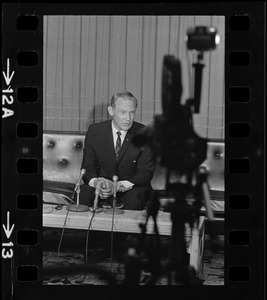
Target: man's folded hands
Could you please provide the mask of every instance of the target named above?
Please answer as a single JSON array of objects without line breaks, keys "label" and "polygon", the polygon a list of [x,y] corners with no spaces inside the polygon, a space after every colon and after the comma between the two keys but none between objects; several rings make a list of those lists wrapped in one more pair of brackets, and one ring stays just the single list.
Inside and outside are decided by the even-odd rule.
[{"label": "man's folded hands", "polygon": [[[109,197],[113,194],[114,190],[114,182],[108,179],[102,177],[98,177],[94,182],[94,187],[99,191],[100,197],[100,198],[105,199]],[[116,192],[124,192],[126,189],[124,185],[120,182],[117,182],[116,185]]]}]

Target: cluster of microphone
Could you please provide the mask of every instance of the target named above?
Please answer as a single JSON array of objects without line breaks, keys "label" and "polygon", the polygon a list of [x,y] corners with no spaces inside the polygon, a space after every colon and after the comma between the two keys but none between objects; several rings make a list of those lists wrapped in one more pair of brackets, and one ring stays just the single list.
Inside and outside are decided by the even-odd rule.
[{"label": "cluster of microphone", "polygon": [[[95,197],[93,207],[93,211],[95,211],[96,210],[98,206],[98,202],[102,185],[104,182],[104,180],[98,180],[95,187]],[[116,175],[114,175],[112,179],[113,181],[113,207],[115,207],[116,198],[117,188],[118,176]],[[74,191],[74,193],[77,192],[78,189],[83,176],[86,174],[86,170],[85,169],[81,169],[80,175],[76,184]]]},{"label": "cluster of microphone", "polygon": [[[98,204],[98,200],[100,193],[100,189],[102,185],[103,181],[99,180],[96,185],[95,190],[95,196],[93,210],[95,211],[97,208]],[[115,207],[116,197],[117,190],[117,186],[118,176],[114,175],[112,179],[113,179],[113,207]]]}]

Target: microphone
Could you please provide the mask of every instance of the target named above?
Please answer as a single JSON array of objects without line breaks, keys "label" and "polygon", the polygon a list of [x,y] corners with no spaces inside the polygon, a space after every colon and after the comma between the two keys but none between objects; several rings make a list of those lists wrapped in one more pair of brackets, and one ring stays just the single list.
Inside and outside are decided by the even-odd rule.
[{"label": "microphone", "polygon": [[80,186],[80,182],[83,176],[85,175],[86,171],[85,169],[81,169],[79,178],[76,184],[75,188],[73,192],[72,199],[74,199],[74,196],[76,192],[77,194],[77,204],[69,205],[67,208],[67,210],[78,212],[88,211],[89,209],[90,208],[86,205],[81,204],[81,206],[79,202]]},{"label": "microphone", "polygon": [[85,169],[81,169],[80,175],[78,180],[75,186],[71,199],[73,200],[76,192],[80,185],[80,182],[83,176],[84,174],[85,176],[86,171]]},{"label": "microphone", "polygon": [[115,175],[112,177],[113,181],[113,199],[116,199],[117,185],[118,177],[119,176]]},{"label": "microphone", "polygon": [[81,169],[80,175],[76,185],[75,190],[75,192],[80,184],[80,182],[83,176],[85,175],[86,171],[85,169]]},{"label": "microphone", "polygon": [[116,199],[117,185],[118,177],[119,176],[115,175],[112,177],[113,183],[113,199],[112,208],[108,209],[106,209],[105,208],[104,213],[111,214],[123,214],[124,212],[124,211],[118,208],[116,208]]},{"label": "microphone", "polygon": [[95,196],[93,210],[95,211],[97,207],[98,203],[98,199],[100,192],[100,186],[101,182],[100,181],[96,184],[95,191]]}]

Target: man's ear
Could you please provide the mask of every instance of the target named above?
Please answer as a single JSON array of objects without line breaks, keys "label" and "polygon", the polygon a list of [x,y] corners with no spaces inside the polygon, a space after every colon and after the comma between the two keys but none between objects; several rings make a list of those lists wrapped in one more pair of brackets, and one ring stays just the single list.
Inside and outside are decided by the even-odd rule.
[{"label": "man's ear", "polygon": [[114,114],[112,106],[108,106],[108,111],[111,116],[115,115]]}]

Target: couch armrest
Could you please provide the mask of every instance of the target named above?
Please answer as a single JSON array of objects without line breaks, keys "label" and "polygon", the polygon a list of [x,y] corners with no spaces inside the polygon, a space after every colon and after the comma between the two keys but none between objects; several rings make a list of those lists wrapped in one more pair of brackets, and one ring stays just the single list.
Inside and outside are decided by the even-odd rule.
[{"label": "couch armrest", "polygon": [[71,183],[63,182],[59,182],[44,180],[43,183],[43,190],[46,191],[51,192],[64,194],[68,196],[71,196],[73,193],[75,186],[75,184]]}]

